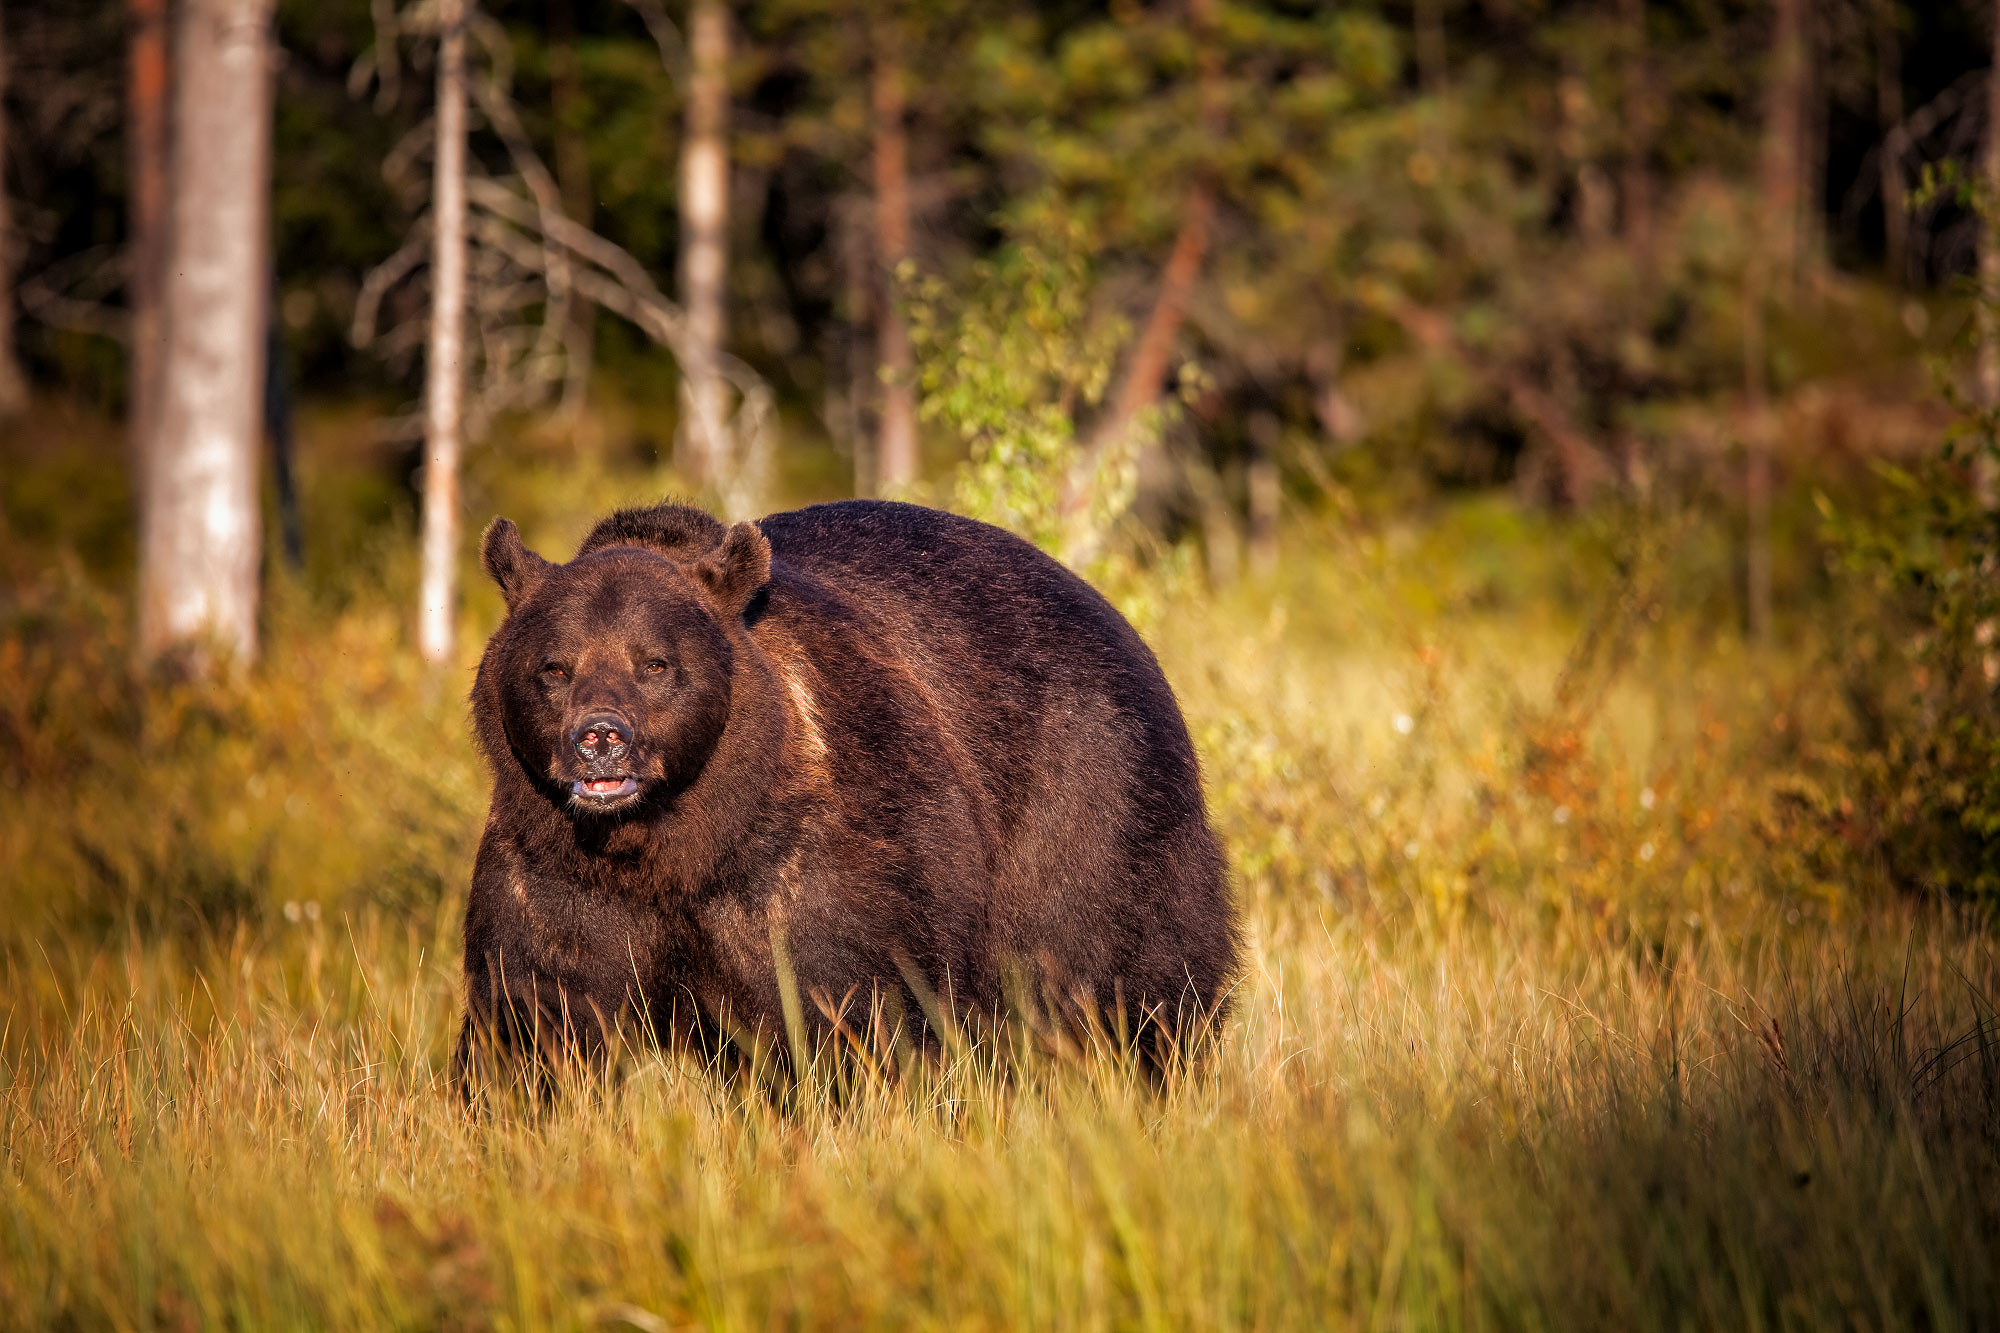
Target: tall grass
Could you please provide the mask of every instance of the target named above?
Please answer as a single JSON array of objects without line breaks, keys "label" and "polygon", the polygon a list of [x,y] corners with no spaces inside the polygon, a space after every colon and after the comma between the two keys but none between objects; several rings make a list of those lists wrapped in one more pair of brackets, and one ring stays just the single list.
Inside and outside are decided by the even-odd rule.
[{"label": "tall grass", "polygon": [[1164,580],[1134,599],[1191,716],[1247,918],[1249,952],[1229,1033],[1208,1059],[1156,1088],[1108,1059],[964,1046],[891,1077],[817,1081],[784,1098],[682,1058],[635,1051],[613,1081],[574,1089],[548,1110],[466,1113],[442,1084],[460,1000],[457,915],[485,799],[457,680],[426,678],[402,641],[400,567],[385,553],[360,585],[280,587],[265,664],[218,692],[137,682],[126,672],[117,558],[96,566],[71,536],[3,534],[10,584],[0,647],[0,965],[1,1323],[30,1327],[675,1327],[1982,1326],[2000,1322],[2000,965],[1987,922],[1890,898],[1864,872],[1831,879],[1785,814],[1799,755],[1834,721],[1810,647],[1754,658],[1698,614],[1700,541],[1544,526],[1491,503],[1366,536],[1300,525],[1279,581],[1217,597]]},{"label": "tall grass", "polygon": [[1554,937],[1527,921],[1409,933],[1313,913],[1260,921],[1235,1029],[1214,1061],[1155,1093],[1106,1062],[1048,1060],[1004,1067],[970,1050],[932,1070],[786,1106],[688,1063],[638,1059],[619,1082],[536,1115],[467,1116],[438,1077],[458,999],[454,961],[378,913],[352,927],[323,919],[265,941],[242,934],[194,954],[128,942],[39,1005],[17,1000],[5,1071],[8,1184],[0,1214],[0,1317],[25,1326],[344,1327],[859,1324],[1191,1327],[1411,1323],[1423,1326],[1979,1325],[2000,1308],[1992,1248],[2000,1217],[1993,950],[1947,922],[1880,913],[1850,928],[1745,950],[1693,940],[1665,960]]}]

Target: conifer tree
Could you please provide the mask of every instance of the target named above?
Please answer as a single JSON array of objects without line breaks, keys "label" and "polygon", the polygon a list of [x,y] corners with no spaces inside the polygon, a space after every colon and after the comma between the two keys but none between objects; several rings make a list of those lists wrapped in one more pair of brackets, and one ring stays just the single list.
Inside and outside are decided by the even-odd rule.
[{"label": "conifer tree", "polygon": [[5,9],[0,6],[0,421],[18,413],[26,403],[26,385],[17,356],[14,329],[15,315],[14,280],[17,246],[8,193],[7,176],[7,131],[6,98],[8,59]]}]

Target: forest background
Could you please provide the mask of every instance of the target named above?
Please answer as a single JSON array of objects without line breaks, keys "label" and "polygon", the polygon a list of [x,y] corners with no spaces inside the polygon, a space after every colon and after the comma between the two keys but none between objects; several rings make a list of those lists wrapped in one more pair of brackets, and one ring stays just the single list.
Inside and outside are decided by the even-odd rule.
[{"label": "forest background", "polygon": [[[6,0],[0,14],[0,1028],[0,1324],[140,1327],[1574,1325],[1975,1326],[2000,1320],[2000,979],[1992,913],[2000,897],[2000,453],[2000,14],[1969,0],[1419,0],[1406,4],[497,0]],[[496,512],[557,558],[607,509],[675,493],[737,516],[860,493],[940,503],[1021,531],[1094,579],[1152,642],[1188,711],[1245,917],[1249,961],[1219,1049],[1156,1089],[1107,1052],[971,1038],[904,1068],[830,1062],[785,1097],[654,1052],[537,1115],[467,1117],[441,1080],[459,1006],[459,914],[486,797],[463,700],[499,598],[476,577],[473,535]]]}]

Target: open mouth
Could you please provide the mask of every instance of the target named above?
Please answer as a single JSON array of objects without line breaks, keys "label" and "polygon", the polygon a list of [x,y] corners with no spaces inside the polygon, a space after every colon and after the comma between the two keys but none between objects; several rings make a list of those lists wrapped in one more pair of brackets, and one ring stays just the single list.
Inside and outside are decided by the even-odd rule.
[{"label": "open mouth", "polygon": [[601,801],[613,800],[636,794],[639,785],[635,777],[625,776],[573,781],[571,789],[573,796]]}]

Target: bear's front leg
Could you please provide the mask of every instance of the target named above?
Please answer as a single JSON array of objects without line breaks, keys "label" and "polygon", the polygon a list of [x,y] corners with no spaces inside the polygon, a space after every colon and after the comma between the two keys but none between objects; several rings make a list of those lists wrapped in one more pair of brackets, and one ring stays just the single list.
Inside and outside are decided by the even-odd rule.
[{"label": "bear's front leg", "polygon": [[610,1033],[625,1005],[626,988],[611,965],[594,966],[556,913],[535,907],[541,895],[507,850],[494,845],[490,836],[482,845],[476,864],[466,919],[466,1008],[452,1068],[454,1084],[469,1098],[483,1087],[515,1083],[545,1099],[553,1094],[561,1071],[601,1071],[608,1063]]},{"label": "bear's front leg", "polygon": [[468,957],[466,1009],[453,1062],[453,1082],[468,1099],[484,1087],[516,1084],[545,1100],[553,1095],[562,1071],[601,1071],[608,1063],[608,1031],[617,1018],[587,993],[565,985],[563,981],[519,966],[509,971],[504,954],[495,954],[477,964]]}]

